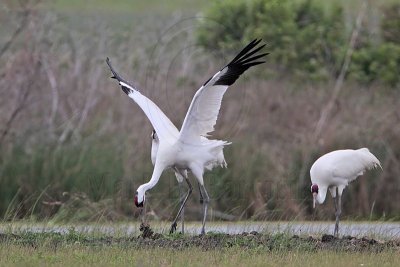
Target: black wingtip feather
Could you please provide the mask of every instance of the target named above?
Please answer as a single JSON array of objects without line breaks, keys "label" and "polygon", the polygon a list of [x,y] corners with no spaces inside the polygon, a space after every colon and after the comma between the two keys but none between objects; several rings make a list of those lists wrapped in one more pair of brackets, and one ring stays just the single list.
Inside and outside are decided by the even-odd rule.
[{"label": "black wingtip feather", "polygon": [[[135,87],[133,86],[121,77],[119,75],[114,69],[111,64],[110,60],[107,56],[106,61],[106,62],[110,69],[113,75],[113,76],[110,77],[113,79],[115,79],[126,84],[132,86],[130,87]],[[121,88],[126,95],[127,93],[127,95],[133,91],[129,88],[122,85],[121,84]]]},{"label": "black wingtip feather", "polygon": [[[226,72],[217,80],[212,85],[225,85],[229,86],[233,84],[239,77],[242,74],[248,69],[253,66],[265,63],[265,61],[255,61],[262,58],[270,53],[255,54],[265,48],[265,44],[258,47],[257,46],[263,39],[255,39],[249,43],[246,47],[242,49],[236,57],[225,67],[223,69],[227,68]],[[209,82],[207,80],[206,84]]]},{"label": "black wingtip feather", "polygon": [[266,44],[264,44],[260,46],[255,49],[254,49],[250,52],[246,54],[247,59],[248,58],[254,54],[258,52],[266,46]]},{"label": "black wingtip feather", "polygon": [[228,65],[237,61],[238,61],[248,52],[260,43],[262,39],[259,40],[255,39],[252,41],[243,49],[242,50]]},{"label": "black wingtip feather", "polygon": [[248,58],[245,60],[241,61],[242,64],[244,64],[255,60],[263,57],[267,55],[269,53],[262,53],[264,54],[260,54],[250,58]]}]

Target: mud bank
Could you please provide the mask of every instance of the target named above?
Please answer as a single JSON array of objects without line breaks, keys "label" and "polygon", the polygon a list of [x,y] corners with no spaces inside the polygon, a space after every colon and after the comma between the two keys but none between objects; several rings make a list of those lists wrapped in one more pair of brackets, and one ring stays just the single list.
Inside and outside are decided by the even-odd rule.
[{"label": "mud bank", "polygon": [[92,236],[78,233],[70,233],[66,235],[58,233],[42,233],[0,234],[0,244],[16,244],[24,246],[30,246],[34,248],[40,246],[49,246],[56,249],[58,247],[63,245],[96,246],[118,246],[126,248],[156,248],[177,249],[181,250],[195,247],[203,250],[226,249],[233,248],[254,249],[268,251],[290,251],[294,250],[305,251],[318,251],[325,250],[338,251],[381,252],[391,250],[400,251],[400,240],[381,241],[366,237],[358,238],[350,236],[346,236],[339,238],[329,235],[324,235],[320,237],[277,234],[273,235],[260,233],[255,231],[249,233],[245,232],[238,234],[207,233],[206,235],[188,236],[179,234],[169,235],[163,235],[147,231],[147,236],[141,235],[137,237]]}]

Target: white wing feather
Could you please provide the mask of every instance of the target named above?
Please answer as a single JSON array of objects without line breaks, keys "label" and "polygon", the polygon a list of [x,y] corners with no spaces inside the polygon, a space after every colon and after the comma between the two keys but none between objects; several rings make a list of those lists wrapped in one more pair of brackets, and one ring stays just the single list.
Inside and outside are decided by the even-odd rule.
[{"label": "white wing feather", "polygon": [[355,179],[359,176],[363,174],[366,170],[381,166],[379,160],[366,148],[362,148],[357,150],[344,150],[338,151],[337,157],[335,161],[334,160],[333,176],[336,177],[346,178],[351,181]]},{"label": "white wing feather", "polygon": [[[204,86],[202,86],[196,93],[189,108],[181,129],[179,140],[185,143],[201,143],[201,136],[206,137],[209,133],[213,131],[218,117],[221,105],[222,99],[228,87],[225,85],[207,85],[211,83],[209,82]],[[218,72],[213,78],[217,78],[221,72]]]},{"label": "white wing feather", "polygon": [[163,141],[168,139],[172,140],[178,138],[179,132],[175,126],[156,104],[136,90],[127,84],[120,82],[120,86],[125,86],[131,89],[133,91],[129,93],[128,92],[128,96],[136,102],[143,111],[151,123],[159,138]]},{"label": "white wing feather", "polygon": [[119,84],[124,92],[132,99],[136,102],[143,111],[147,117],[150,121],[160,141],[168,141],[166,140],[174,141],[178,139],[179,133],[178,129],[174,125],[170,120],[155,103],[142,94],[131,85],[119,76],[113,68],[111,64],[109,59],[107,57],[107,63],[110,69],[113,74],[114,79],[118,80]]},{"label": "white wing feather", "polygon": [[229,86],[233,84],[239,77],[244,72],[251,67],[257,65],[264,63],[264,61],[258,61],[269,53],[256,54],[266,45],[256,46],[262,41],[256,39],[251,42],[227,65],[206,82],[196,93],[192,101],[185,118],[180,133],[163,112],[149,99],[144,96],[132,86],[118,75],[112,67],[109,59],[106,61],[109,66],[114,78],[118,80],[124,92],[138,104],[151,122],[161,141],[173,138],[174,141],[177,137],[182,143],[197,143],[204,144],[204,140],[208,133],[213,132],[219,113],[223,96]]},{"label": "white wing feather", "polygon": [[355,179],[359,176],[363,174],[365,170],[380,166],[381,166],[379,160],[366,148],[360,148],[362,149],[354,150],[349,149],[347,150],[339,150],[328,153],[320,157],[313,165],[310,171],[311,177],[312,180],[317,179],[322,179],[325,175],[329,174],[329,177],[345,179],[349,182]]},{"label": "white wing feather", "polygon": [[228,64],[205,83],[196,93],[192,101],[185,118],[180,133],[179,140],[184,143],[201,143],[208,134],[213,131],[218,117],[221,105],[222,99],[228,87],[234,83],[239,77],[243,73],[250,67],[264,63],[264,61],[257,61],[267,55],[269,53],[256,54],[266,45],[256,46],[262,41],[256,39],[251,42]]}]

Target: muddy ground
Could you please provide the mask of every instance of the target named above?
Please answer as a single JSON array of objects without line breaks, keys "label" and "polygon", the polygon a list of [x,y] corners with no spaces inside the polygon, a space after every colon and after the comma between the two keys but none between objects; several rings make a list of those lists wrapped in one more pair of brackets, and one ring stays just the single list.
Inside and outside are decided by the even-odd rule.
[{"label": "muddy ground", "polygon": [[345,236],[341,238],[337,238],[331,235],[324,235],[320,238],[310,236],[306,237],[301,237],[297,235],[290,236],[283,234],[278,234],[274,235],[264,234],[255,231],[249,232],[244,232],[241,234],[223,234],[219,233],[193,236],[174,235],[174,238],[164,236],[153,232],[149,226],[141,225],[141,235],[137,238],[133,240],[141,247],[157,247],[181,249],[188,247],[198,247],[205,250],[232,247],[254,248],[271,250],[291,250],[295,249],[306,250],[328,250],[351,251],[372,251],[377,252],[389,249],[394,249],[400,251],[400,240],[380,241],[368,237],[358,238],[350,236]]},{"label": "muddy ground", "polygon": [[331,235],[323,235],[319,237],[290,235],[284,234],[265,234],[254,231],[237,234],[209,233],[205,235],[184,235],[180,234],[166,235],[155,233],[147,226],[142,226],[140,236],[118,237],[89,235],[72,231],[68,234],[54,233],[30,233],[28,232],[16,234],[12,233],[4,233],[0,234],[0,244],[14,244],[25,245],[35,247],[43,245],[56,248],[61,245],[66,244],[75,244],[91,246],[120,246],[126,248],[160,248],[183,249],[190,247],[196,247],[203,250],[222,249],[232,247],[239,247],[245,249],[254,249],[271,251],[288,250],[313,251],[325,250],[340,251],[363,251],[378,252],[392,250],[400,251],[400,239],[387,241],[381,241],[366,237],[362,238],[347,236],[336,238]]}]

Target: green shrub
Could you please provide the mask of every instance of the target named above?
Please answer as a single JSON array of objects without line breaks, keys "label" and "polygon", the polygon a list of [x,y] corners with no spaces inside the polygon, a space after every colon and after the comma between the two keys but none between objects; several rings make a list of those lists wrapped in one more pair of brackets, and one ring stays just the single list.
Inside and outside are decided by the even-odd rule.
[{"label": "green shrub", "polygon": [[[279,71],[285,70],[297,77],[308,77],[314,80],[324,79],[337,72],[338,67],[342,61],[346,39],[344,28],[343,15],[342,9],[338,6],[334,6],[329,14],[325,12],[321,3],[308,0],[300,3],[284,0],[280,1],[272,0],[234,1],[227,0],[219,2],[211,7],[206,11],[203,26],[199,29],[197,37],[199,44],[208,49],[222,49],[231,48],[239,44],[243,45],[255,38],[263,38],[267,45],[267,50],[272,53],[268,56],[268,62],[277,67]],[[214,29],[210,28],[215,24],[219,26]]]},{"label": "green shrub", "polygon": [[345,51],[345,45],[347,41],[347,35],[344,28],[343,11],[341,7],[333,5],[330,13],[324,12],[323,6],[318,2],[314,2],[308,0],[300,4],[296,9],[296,34],[294,42],[296,46],[297,56],[296,60],[291,65],[292,69],[297,72],[300,77],[304,78],[308,77],[312,80],[318,80],[327,78],[330,76],[336,76],[341,65]]},{"label": "green shrub", "polygon": [[[272,0],[235,1],[225,0],[218,2],[205,11],[204,21],[197,34],[198,41],[204,48],[224,50],[233,48],[238,49],[254,38],[263,38],[267,45],[267,49],[270,53],[267,59],[268,64],[275,70],[276,75],[288,75],[296,80],[303,80],[319,81],[337,77],[342,65],[345,52],[348,48],[350,34],[346,29],[344,14],[342,6],[337,4],[331,4],[328,11],[325,2],[319,1],[305,0],[297,2],[285,0],[280,1]],[[352,60],[348,76],[357,81],[364,83],[379,82],[392,87],[397,87],[399,82],[399,57],[400,33],[400,3],[382,7],[383,18],[381,22],[381,29],[383,42],[379,43],[379,38],[364,35],[369,29],[362,28]]]},{"label": "green shrub", "polygon": [[390,42],[392,42],[400,45],[400,3],[396,3],[382,8],[383,16],[381,27],[382,35],[385,41]]},{"label": "green shrub", "polygon": [[362,48],[354,52],[349,72],[350,72],[350,77],[358,81],[365,83],[378,82],[382,82],[393,87],[398,87],[400,83],[400,77],[399,73],[400,67],[400,45],[392,43],[384,43],[378,46],[371,46]]},{"label": "green shrub", "polygon": [[271,51],[271,57],[268,59],[281,66],[279,67],[286,66],[296,58],[297,54],[295,47],[294,40],[296,28],[294,21],[296,15],[289,1],[284,0],[279,2],[275,1],[270,1],[259,0],[253,1],[253,5],[249,7],[250,11],[249,15],[252,22],[249,26],[250,29],[247,32],[247,41],[256,37],[264,39],[268,46],[267,50]]},{"label": "green shrub", "polygon": [[372,42],[371,40],[362,42],[354,52],[351,63],[348,76],[352,79],[365,84],[375,83],[378,82],[394,88],[399,88],[400,82],[400,77],[399,73],[400,65],[400,4],[396,3],[381,7],[382,15],[382,20],[380,26],[383,41],[377,44]]},{"label": "green shrub", "polygon": [[197,33],[197,39],[199,44],[206,48],[211,50],[222,47],[227,48],[232,48],[232,45],[242,41],[249,24],[249,20],[247,3],[243,1],[226,0],[228,1],[215,2],[205,15],[205,16]]}]

